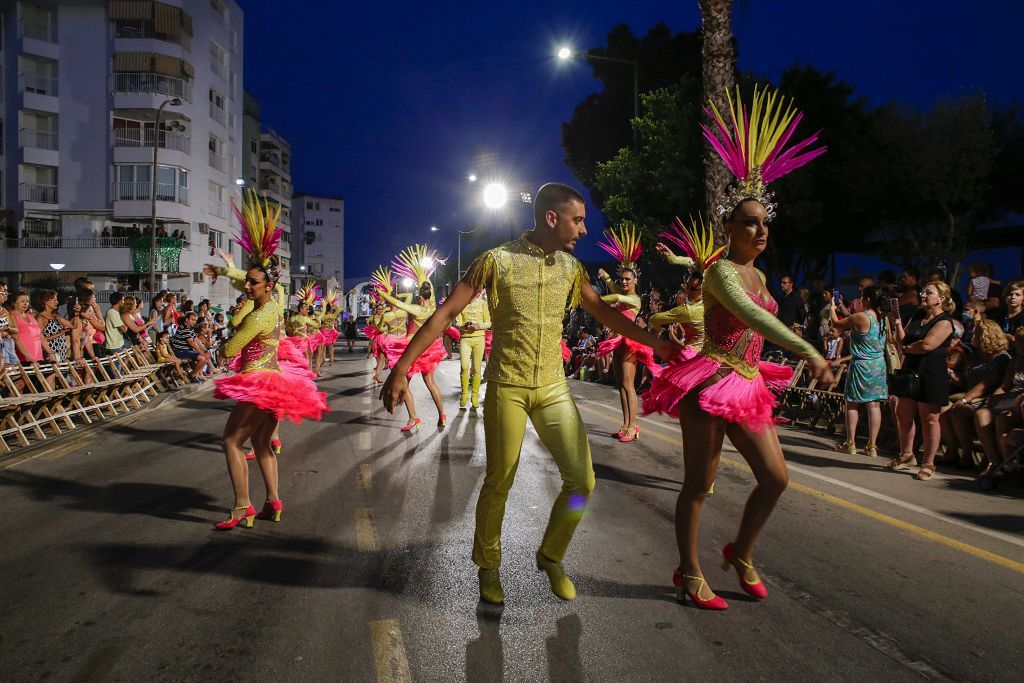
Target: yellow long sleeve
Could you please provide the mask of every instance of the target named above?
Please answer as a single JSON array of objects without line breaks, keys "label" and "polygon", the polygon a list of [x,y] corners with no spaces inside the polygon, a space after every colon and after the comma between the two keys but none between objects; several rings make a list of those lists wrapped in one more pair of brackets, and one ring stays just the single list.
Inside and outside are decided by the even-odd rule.
[{"label": "yellow long sleeve", "polygon": [[612,294],[623,294],[621,287],[606,273],[602,273],[599,277],[603,283],[607,286]]},{"label": "yellow long sleeve", "polygon": [[246,345],[261,334],[267,335],[274,331],[279,322],[279,313],[276,302],[271,300],[246,316],[241,327],[222,345],[222,351],[225,356],[232,357],[240,353]]},{"label": "yellow long sleeve", "polygon": [[649,319],[649,325],[653,331],[659,331],[668,325],[678,323],[699,326],[703,330],[704,308],[702,301],[701,302],[687,303],[664,312],[656,314]]},{"label": "yellow long sleeve", "polygon": [[669,264],[683,267],[689,270],[696,270],[696,262],[691,258],[687,256],[682,256],[674,254],[665,255],[665,259]]},{"label": "yellow long sleeve", "polygon": [[734,265],[726,259],[721,259],[712,265],[705,274],[703,285],[706,311],[717,305],[722,305],[745,325],[760,334],[767,340],[804,358],[821,358],[820,354],[807,342],[796,335],[774,316],[751,300]]},{"label": "yellow long sleeve", "polygon": [[601,297],[602,301],[611,305],[617,304],[621,304],[634,311],[639,311],[642,305],[642,301],[640,297],[635,295],[628,295],[619,293],[607,294]]},{"label": "yellow long sleeve", "polygon": [[417,325],[420,325],[428,319],[433,314],[434,309],[429,308],[406,302],[400,299],[395,298],[381,291],[380,296],[393,305],[409,314],[413,319]]}]

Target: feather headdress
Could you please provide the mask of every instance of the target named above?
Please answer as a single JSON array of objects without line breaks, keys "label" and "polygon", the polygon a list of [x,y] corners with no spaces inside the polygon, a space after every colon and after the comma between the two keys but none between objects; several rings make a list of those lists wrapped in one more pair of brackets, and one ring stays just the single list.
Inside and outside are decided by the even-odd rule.
[{"label": "feather headdress", "polygon": [[304,303],[311,307],[315,305],[319,297],[320,287],[311,280],[302,286],[296,294],[297,303],[301,304]]},{"label": "feather headdress", "polygon": [[334,289],[332,288],[327,290],[324,300],[326,304],[331,306],[332,308],[337,309],[340,307],[341,299],[340,294]]},{"label": "feather headdress", "polygon": [[804,115],[795,109],[791,99],[787,104],[777,91],[755,88],[750,110],[743,104],[737,87],[735,101],[727,91],[729,122],[726,121],[712,101],[704,109],[713,122],[713,127],[701,124],[705,138],[737,180],[714,209],[721,215],[730,215],[737,205],[747,199],[755,199],[762,203],[767,211],[769,220],[773,218],[777,205],[771,202],[774,193],[767,191],[767,185],[825,153],[826,146],[807,149],[818,140],[821,130],[784,150]]},{"label": "feather headdress", "polygon": [[604,233],[604,240],[597,245],[614,257],[619,264],[619,270],[631,269],[635,271],[642,251],[639,233],[633,223],[624,222],[617,231],[613,229],[607,229]]},{"label": "feather headdress", "polygon": [[278,248],[283,232],[278,226],[281,212],[281,205],[272,205],[265,197],[261,199],[254,190],[250,190],[240,210],[232,199],[231,201],[232,209],[242,228],[238,241],[240,246],[249,256],[252,262],[265,267]]},{"label": "feather headdress", "polygon": [[390,294],[396,284],[396,282],[389,267],[378,266],[370,278],[371,287],[374,294],[380,291]]},{"label": "feather headdress", "polygon": [[444,263],[444,260],[440,259],[437,251],[429,249],[426,245],[416,244],[403,250],[392,262],[392,266],[397,275],[414,280],[418,286],[430,282],[430,277],[439,265]]},{"label": "feather headdress", "polygon": [[661,232],[659,236],[679,247],[685,255],[694,261],[694,267],[702,272],[721,257],[725,250],[725,246],[715,249],[714,244],[714,236],[710,227],[704,223],[703,218],[698,215],[696,222],[691,216],[689,224],[685,223],[677,217],[665,232]]}]

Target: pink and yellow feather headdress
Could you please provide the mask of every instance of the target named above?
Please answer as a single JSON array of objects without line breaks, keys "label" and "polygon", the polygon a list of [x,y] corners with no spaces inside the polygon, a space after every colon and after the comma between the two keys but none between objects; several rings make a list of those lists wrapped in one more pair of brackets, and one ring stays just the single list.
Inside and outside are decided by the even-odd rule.
[{"label": "pink and yellow feather headdress", "polygon": [[333,308],[336,309],[340,307],[341,298],[339,294],[335,289],[332,288],[327,290],[327,292],[324,298],[324,301]]},{"label": "pink and yellow feather headdress", "polygon": [[231,203],[234,214],[242,227],[238,242],[240,247],[248,254],[252,262],[261,266],[266,266],[278,249],[283,232],[278,226],[281,212],[281,205],[272,205],[265,197],[261,199],[254,190],[250,190],[240,210],[232,198]]},{"label": "pink and yellow feather headdress", "polygon": [[319,297],[320,288],[314,281],[310,280],[296,293],[297,302],[306,304],[312,308],[316,303]]},{"label": "pink and yellow feather headdress", "polygon": [[661,232],[659,236],[674,244],[680,248],[686,256],[693,260],[695,268],[702,272],[721,257],[725,250],[725,246],[715,249],[713,232],[709,226],[705,224],[702,217],[698,215],[696,222],[691,216],[689,225],[677,217],[669,227],[669,231]]},{"label": "pink and yellow feather headdress", "polygon": [[396,256],[392,263],[395,273],[402,277],[414,280],[418,286],[430,282],[430,277],[439,265],[445,262],[440,258],[436,250],[432,250],[423,244],[416,244],[405,249]]},{"label": "pink and yellow feather headdress", "polygon": [[390,294],[397,282],[393,276],[391,270],[387,267],[379,266],[373,273],[370,279],[372,293],[375,295],[379,292]]},{"label": "pink and yellow feather headdress", "polygon": [[767,189],[768,184],[824,154],[827,148],[823,146],[808,150],[818,139],[821,130],[784,150],[804,115],[794,108],[791,99],[787,105],[777,91],[755,88],[749,112],[742,102],[738,85],[735,102],[727,91],[729,123],[725,119],[712,101],[704,109],[713,122],[713,128],[701,123],[705,138],[737,180],[714,209],[720,214],[729,216],[740,202],[752,198],[763,204],[768,213],[769,220],[774,217],[776,205],[770,201],[774,194]]},{"label": "pink and yellow feather headdress", "polygon": [[642,252],[640,237],[635,224],[626,222],[617,229],[605,229],[604,234],[604,241],[597,243],[600,247],[612,256],[619,264],[619,270],[630,269],[636,271],[638,262]]}]

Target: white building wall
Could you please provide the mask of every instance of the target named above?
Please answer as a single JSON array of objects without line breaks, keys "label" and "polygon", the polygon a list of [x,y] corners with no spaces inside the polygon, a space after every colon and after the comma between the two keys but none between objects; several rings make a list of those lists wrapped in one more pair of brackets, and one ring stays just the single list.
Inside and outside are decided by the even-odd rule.
[{"label": "white building wall", "polygon": [[[342,288],[344,281],[344,248],[345,230],[343,198],[299,194],[292,198],[293,217],[292,264],[292,278],[312,277],[322,282],[333,279],[337,288]],[[310,244],[308,234],[313,236]]]},{"label": "white building wall", "polygon": [[[80,0],[74,3],[52,3],[56,17],[56,41],[41,41],[19,36],[19,18],[29,3],[19,0],[1,4],[3,39],[0,56],[3,130],[2,178],[2,208],[12,212],[19,238],[26,216],[56,220],[60,239],[47,242],[46,249],[5,247],[0,267],[8,276],[19,273],[30,277],[42,260],[63,261],[66,273],[86,272],[112,278],[133,274],[129,249],[87,244],[85,240],[110,225],[135,225],[149,232],[150,208],[148,193],[138,201],[115,200],[116,163],[151,164],[150,147],[114,147],[113,115],[151,121],[159,104],[169,97],[163,94],[114,92],[113,52],[151,52],[186,60],[194,70],[190,102],[165,108],[163,122],[177,119],[190,139],[190,153],[160,148],[159,161],[188,171],[188,202],[157,201],[158,222],[170,232],[183,228],[189,239],[180,259],[181,276],[170,278],[170,288],[186,290],[192,299],[211,298],[222,304],[233,298],[222,282],[213,287],[200,275],[203,264],[212,261],[210,235],[218,236],[225,251],[237,231],[228,202],[236,192],[235,179],[242,176],[243,68],[243,12],[234,0],[223,0],[227,19],[218,18],[210,0],[165,0],[165,4],[179,6],[192,17],[193,36],[183,44],[151,38],[116,38],[105,0]],[[58,116],[58,150],[38,149],[19,145],[19,120],[35,108]],[[23,60],[34,56],[56,60],[58,91],[50,97],[22,89],[18,76]],[[57,167],[57,203],[20,201],[18,179],[36,177],[30,163]],[[211,86],[224,96],[224,124],[211,117],[209,94]],[[208,146],[211,132],[223,142],[223,170],[212,166]],[[210,40],[224,48],[227,62],[217,74],[211,63]],[[209,181],[225,189],[221,201],[210,202]]]}]

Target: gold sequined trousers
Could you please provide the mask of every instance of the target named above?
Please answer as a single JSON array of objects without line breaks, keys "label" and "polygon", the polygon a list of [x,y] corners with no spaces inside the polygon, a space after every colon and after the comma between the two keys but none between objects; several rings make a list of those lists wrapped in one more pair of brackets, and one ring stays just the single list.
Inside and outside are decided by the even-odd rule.
[{"label": "gold sequined trousers", "polygon": [[472,381],[472,406],[479,406],[479,392],[482,376],[482,364],[485,347],[485,337],[481,335],[472,337],[461,336],[459,349],[461,370],[460,374],[461,386],[461,392],[460,406],[465,406],[470,395],[470,373],[471,367],[473,372]]},{"label": "gold sequined trousers", "polygon": [[562,488],[554,503],[540,550],[550,561],[561,562],[585,509],[588,497],[596,484],[585,427],[564,379],[555,383],[535,388],[488,382],[484,403],[484,417],[486,452],[486,473],[477,506],[473,561],[482,568],[498,568],[501,561],[501,530],[507,497],[516,473],[528,417],[542,442],[553,456],[561,475]]}]

